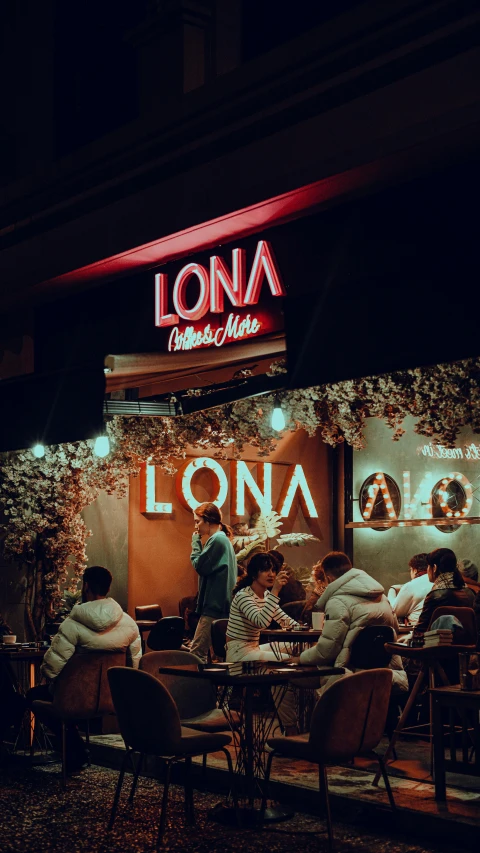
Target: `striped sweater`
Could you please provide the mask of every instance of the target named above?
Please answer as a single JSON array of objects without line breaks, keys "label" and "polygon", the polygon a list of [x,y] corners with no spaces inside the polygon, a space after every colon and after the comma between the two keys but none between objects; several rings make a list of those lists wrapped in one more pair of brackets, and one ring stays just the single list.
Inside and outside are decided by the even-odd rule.
[{"label": "striped sweater", "polygon": [[279,598],[267,589],[263,599],[257,596],[249,585],[238,592],[232,601],[227,629],[227,637],[231,640],[237,640],[250,643],[259,643],[260,630],[268,628],[273,619],[283,627],[291,629],[299,624],[282,611],[279,605]]}]

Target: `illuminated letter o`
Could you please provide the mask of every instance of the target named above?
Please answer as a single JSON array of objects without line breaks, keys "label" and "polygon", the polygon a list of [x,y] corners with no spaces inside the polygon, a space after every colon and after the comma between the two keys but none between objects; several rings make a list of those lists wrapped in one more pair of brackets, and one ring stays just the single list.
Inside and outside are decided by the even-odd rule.
[{"label": "illuminated letter o", "polygon": [[[173,292],[173,302],[176,310],[179,316],[188,321],[194,321],[198,320],[205,315],[209,307],[209,289],[210,289],[208,272],[202,265],[195,263],[191,263],[182,268],[175,281]],[[194,307],[190,309],[186,306],[185,295],[186,289],[189,279],[192,275],[196,275],[200,286],[198,299]]]},{"label": "illuminated letter o", "polygon": [[226,502],[228,491],[228,481],[225,472],[221,466],[216,460],[206,457],[200,457],[189,461],[182,466],[177,473],[176,482],[176,490],[179,501],[186,509],[190,509],[194,512],[202,502],[195,499],[191,488],[191,482],[194,475],[201,468],[207,468],[217,477],[217,486],[215,492],[211,497],[210,501],[220,508]]}]

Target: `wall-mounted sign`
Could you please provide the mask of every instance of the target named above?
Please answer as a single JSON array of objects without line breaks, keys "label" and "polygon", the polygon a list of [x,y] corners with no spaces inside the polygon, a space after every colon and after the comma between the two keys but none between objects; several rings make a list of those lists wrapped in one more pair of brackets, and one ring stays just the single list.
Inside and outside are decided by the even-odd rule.
[{"label": "wall-mounted sign", "polygon": [[[473,487],[467,477],[458,471],[449,472],[442,477],[426,472],[413,491],[411,486],[410,471],[403,471],[403,495],[395,479],[382,472],[377,472],[369,476],[362,484],[359,495],[359,506],[364,521],[399,521],[401,517],[401,507],[403,503],[403,519],[406,521],[414,519],[451,519],[453,526],[456,519],[465,518],[471,511],[473,500]],[[445,532],[449,532],[446,527],[438,527]]]},{"label": "wall-mounted sign", "polygon": [[448,448],[443,445],[431,442],[420,446],[416,449],[418,454],[428,458],[447,459],[456,459],[472,461],[480,461],[480,445],[473,442],[466,444],[461,447]]},{"label": "wall-mounted sign", "polygon": [[[275,463],[260,462],[256,463],[257,473],[256,481],[246,462],[239,460],[230,461],[229,465],[230,478],[220,462],[208,457],[199,457],[186,461],[179,469],[175,478],[175,488],[179,502],[186,508],[194,512],[201,502],[195,498],[193,491],[193,482],[197,472],[207,469],[211,472],[212,489],[208,499],[222,508],[230,494],[230,512],[232,516],[240,517],[246,514],[246,492],[248,492],[253,503],[265,513],[272,511],[274,504],[272,490],[272,470]],[[288,517],[297,497],[305,517],[317,519],[318,513],[313,500],[302,465],[294,464],[287,467],[282,487],[275,508],[281,517]],[[155,484],[155,466],[147,462],[141,469],[140,478],[141,499],[140,512],[159,517],[171,515],[174,506],[170,503],[158,501],[156,497]]]},{"label": "wall-mounted sign", "polygon": [[[262,240],[258,242],[248,279],[245,250],[238,248],[233,249],[230,269],[220,255],[210,256],[209,269],[199,263],[191,262],[182,267],[174,281],[171,297],[175,313],[169,311],[169,282],[167,273],[156,273],[155,278],[155,324],[158,328],[173,327],[168,338],[168,350],[173,352],[213,346],[219,347],[242,339],[254,337],[269,331],[268,313],[258,310],[246,312],[242,310],[258,305],[264,284],[268,285],[269,292],[274,297],[284,297],[286,293],[271,246],[267,241]],[[236,310],[230,311],[224,307],[227,301]]]}]

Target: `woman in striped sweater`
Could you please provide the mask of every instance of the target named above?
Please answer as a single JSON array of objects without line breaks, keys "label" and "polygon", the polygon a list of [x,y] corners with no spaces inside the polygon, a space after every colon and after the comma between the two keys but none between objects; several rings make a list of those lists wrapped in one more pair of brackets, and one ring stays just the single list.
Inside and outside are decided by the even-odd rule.
[{"label": "woman in striped sweater", "polygon": [[[270,644],[259,644],[260,632],[274,620],[287,629],[293,628],[299,624],[282,611],[279,605],[278,593],[288,580],[288,573],[278,569],[277,564],[266,554],[259,553],[253,556],[248,564],[247,573],[237,584],[233,592],[233,597],[227,629],[226,646],[227,651],[226,660],[230,662],[245,661],[274,661],[278,660]],[[286,692],[282,688],[274,687],[272,691],[273,699],[286,736],[298,734],[297,718],[293,690],[289,687]],[[286,659],[291,655],[282,652],[282,657]]]},{"label": "woman in striped sweater", "polygon": [[[259,660],[263,661],[278,660],[270,644],[259,644],[260,630],[268,628],[273,620],[289,630],[299,625],[279,608],[279,592],[288,581],[288,573],[282,570],[278,571],[275,562],[266,554],[260,553],[253,556],[248,564],[247,573],[237,584],[234,590],[227,630],[227,653],[226,660],[230,662]],[[289,654],[284,654],[283,658],[288,658]]]}]

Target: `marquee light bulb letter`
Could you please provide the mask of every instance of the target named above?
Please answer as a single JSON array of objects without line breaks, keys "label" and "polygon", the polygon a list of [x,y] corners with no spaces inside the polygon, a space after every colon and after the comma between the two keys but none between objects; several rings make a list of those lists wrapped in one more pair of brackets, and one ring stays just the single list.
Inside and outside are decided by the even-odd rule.
[{"label": "marquee light bulb letter", "polygon": [[[443,512],[447,517],[464,518],[470,511],[473,500],[473,489],[471,483],[464,475],[459,472],[450,472],[441,482],[444,490],[440,494],[440,505]],[[448,508],[448,485],[454,481],[459,482],[462,486],[465,492],[465,505],[461,511],[453,512]]]},{"label": "marquee light bulb letter", "polygon": [[225,473],[222,467],[216,460],[205,457],[199,457],[185,463],[178,471],[176,477],[176,493],[181,504],[186,508],[195,511],[202,502],[197,500],[193,494],[191,485],[194,474],[201,469],[207,469],[211,471],[214,478],[216,478],[217,482],[212,495],[208,500],[218,507],[222,507],[226,500],[228,492],[228,481]]},{"label": "marquee light bulb letter", "polygon": [[[190,321],[195,321],[201,319],[207,312],[209,305],[209,280],[207,270],[201,264],[191,263],[183,267],[176,278],[173,291],[173,300],[175,308],[179,316],[184,319]],[[197,276],[199,283],[199,293],[197,301],[194,307],[189,309],[186,302],[186,290],[189,279],[193,276]]]},{"label": "marquee light bulb letter", "polygon": [[295,496],[298,489],[299,495],[299,499],[305,516],[317,518],[318,514],[309,489],[302,466],[298,464],[296,465],[290,465],[283,485],[278,505],[277,511],[281,517],[286,517],[290,514]]},{"label": "marquee light bulb letter", "polygon": [[245,504],[245,489],[247,488],[259,509],[266,514],[272,512],[272,463],[257,463],[258,477],[258,484],[255,480],[245,461],[231,461],[230,466],[230,471],[232,492],[231,497],[231,514],[235,516],[242,516],[246,513]]},{"label": "marquee light bulb letter", "polygon": [[173,511],[173,507],[171,503],[161,502],[156,502],[155,475],[155,466],[148,461],[140,467],[140,512],[146,514],[146,513],[159,516],[166,515],[171,515]]}]

